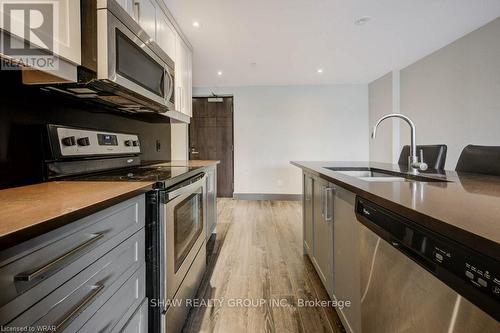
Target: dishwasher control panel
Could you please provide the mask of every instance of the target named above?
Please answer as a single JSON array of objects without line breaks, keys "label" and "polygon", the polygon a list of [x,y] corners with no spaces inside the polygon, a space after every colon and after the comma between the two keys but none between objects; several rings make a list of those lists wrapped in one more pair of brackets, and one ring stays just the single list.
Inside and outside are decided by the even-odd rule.
[{"label": "dishwasher control panel", "polygon": [[489,294],[500,301],[500,279],[499,264],[492,259],[475,252],[474,250],[466,248],[459,244],[450,244],[451,240],[447,241],[433,237],[431,242],[432,246],[431,252],[429,253],[433,262],[449,270],[469,283],[476,288],[484,292]]},{"label": "dishwasher control panel", "polygon": [[460,244],[455,241],[434,232],[408,219],[364,199],[358,197],[356,201],[356,213],[358,220],[405,255],[426,269],[453,289],[487,312],[500,321],[500,263],[492,258],[483,255],[470,248]]}]

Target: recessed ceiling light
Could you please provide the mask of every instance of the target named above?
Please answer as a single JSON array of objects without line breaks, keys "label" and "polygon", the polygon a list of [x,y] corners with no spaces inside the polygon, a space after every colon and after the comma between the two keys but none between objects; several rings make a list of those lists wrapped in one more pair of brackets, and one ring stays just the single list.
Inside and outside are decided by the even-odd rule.
[{"label": "recessed ceiling light", "polygon": [[197,21],[194,21],[193,23],[193,27],[194,27],[198,28],[200,25],[201,24]]},{"label": "recessed ceiling light", "polygon": [[222,76],[223,72],[222,71],[218,71],[217,74],[218,76]]},{"label": "recessed ceiling light", "polygon": [[324,69],[321,68],[317,69],[317,73],[320,74],[324,73],[323,72],[323,70]]},{"label": "recessed ceiling light", "polygon": [[363,16],[365,17],[361,17],[355,20],[354,23],[356,25],[360,25],[358,26],[364,25],[370,21],[372,19],[368,16]]}]

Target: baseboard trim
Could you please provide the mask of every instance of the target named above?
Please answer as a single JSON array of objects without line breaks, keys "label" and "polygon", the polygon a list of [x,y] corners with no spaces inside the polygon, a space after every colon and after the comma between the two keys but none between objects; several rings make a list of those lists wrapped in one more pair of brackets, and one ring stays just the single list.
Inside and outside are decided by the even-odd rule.
[{"label": "baseboard trim", "polygon": [[233,196],[234,199],[243,200],[259,200],[282,201],[298,201],[302,200],[302,195],[300,194],[280,194],[258,193],[234,193]]}]

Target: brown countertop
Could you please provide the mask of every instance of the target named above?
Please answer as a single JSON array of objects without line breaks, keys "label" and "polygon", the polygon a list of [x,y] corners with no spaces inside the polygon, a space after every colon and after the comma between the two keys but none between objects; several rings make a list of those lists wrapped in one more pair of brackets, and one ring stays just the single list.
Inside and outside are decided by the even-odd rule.
[{"label": "brown countertop", "polygon": [[369,167],[397,173],[409,174],[405,168],[395,165],[382,163],[354,162],[292,162],[292,164],[342,187],[362,197],[414,221],[419,224],[478,251],[500,261],[500,177],[462,173],[458,174],[453,171],[446,171],[441,174],[431,172],[420,175],[434,179],[446,180],[446,182],[425,181],[383,182],[368,182],[339,172],[326,169],[326,167],[342,168],[353,167],[364,168]]},{"label": "brown countertop", "polygon": [[8,189],[0,190],[0,249],[4,249],[36,236],[54,229],[88,215],[150,190],[153,182],[130,182],[78,181],[56,181]]},{"label": "brown countertop", "polygon": [[[0,190],[0,250],[17,244],[99,211],[115,204],[151,190],[155,182],[143,181],[97,181],[80,180],[76,181],[56,181],[8,189]],[[205,160],[187,160],[185,161],[151,161],[145,165],[155,164],[163,166],[199,168],[218,165],[219,161]],[[192,171],[186,171],[178,177],[188,176]]]}]

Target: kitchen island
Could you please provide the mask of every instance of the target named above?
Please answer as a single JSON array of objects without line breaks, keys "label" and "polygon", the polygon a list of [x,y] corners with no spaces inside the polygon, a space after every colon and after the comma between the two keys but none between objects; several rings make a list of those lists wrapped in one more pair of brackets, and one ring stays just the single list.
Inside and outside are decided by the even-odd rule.
[{"label": "kitchen island", "polygon": [[350,307],[336,309],[347,332],[379,332],[413,330],[440,332],[498,332],[500,313],[500,273],[499,269],[500,247],[500,177],[432,170],[415,174],[398,165],[364,162],[290,162],[303,170],[303,250],[311,261],[332,300],[352,301]]},{"label": "kitchen island", "polygon": [[[418,223],[427,228],[451,238],[495,259],[500,261],[500,177],[466,173],[460,174],[453,171],[444,171],[440,173],[430,170],[420,175],[428,181],[390,181],[386,182],[372,181],[366,181],[338,171],[356,168],[360,170],[370,168],[388,171],[396,176],[401,175],[413,177],[404,166],[383,163],[363,162],[295,162],[290,162],[304,171],[326,180]],[[327,168],[339,169],[335,171]]]}]

